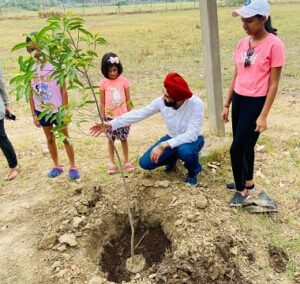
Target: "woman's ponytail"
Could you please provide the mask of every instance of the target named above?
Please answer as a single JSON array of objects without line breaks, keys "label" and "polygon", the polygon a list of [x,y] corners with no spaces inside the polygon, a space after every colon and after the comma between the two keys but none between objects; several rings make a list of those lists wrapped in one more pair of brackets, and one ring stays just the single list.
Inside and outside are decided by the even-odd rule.
[{"label": "woman's ponytail", "polygon": [[277,35],[277,29],[272,27],[271,19],[270,15],[265,23],[265,27],[266,31],[275,35]]},{"label": "woman's ponytail", "polygon": [[[273,34],[277,36],[277,31],[278,31],[277,29],[272,27],[271,17],[269,16],[264,25],[265,25],[265,27],[266,31]],[[265,16],[260,15],[257,15],[255,16],[259,19],[263,19],[261,18]]]}]

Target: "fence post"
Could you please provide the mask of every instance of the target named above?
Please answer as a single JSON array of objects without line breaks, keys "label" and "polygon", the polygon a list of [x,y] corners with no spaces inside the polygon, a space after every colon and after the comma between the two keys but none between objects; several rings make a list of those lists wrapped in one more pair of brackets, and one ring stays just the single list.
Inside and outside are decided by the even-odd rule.
[{"label": "fence post", "polygon": [[216,0],[200,0],[201,27],[202,29],[202,38],[204,53],[205,72],[207,96],[209,121],[209,128],[212,133],[219,135],[225,135],[224,125],[221,121],[220,117],[223,107],[223,103],[222,92],[220,55],[219,38],[218,24],[217,5]]}]

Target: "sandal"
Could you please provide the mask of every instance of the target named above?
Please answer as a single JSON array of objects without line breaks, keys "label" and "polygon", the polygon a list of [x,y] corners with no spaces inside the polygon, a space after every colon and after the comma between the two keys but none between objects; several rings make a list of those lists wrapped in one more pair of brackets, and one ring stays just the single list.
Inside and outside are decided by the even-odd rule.
[{"label": "sandal", "polygon": [[63,173],[64,170],[63,167],[55,167],[53,168],[52,168],[48,174],[49,179],[50,178],[54,178],[58,176],[62,173]]},{"label": "sandal", "polygon": [[127,163],[125,163],[124,166],[124,170],[129,171],[133,171],[135,169],[133,165],[129,162]]},{"label": "sandal", "polygon": [[78,180],[80,177],[79,170],[76,168],[70,168],[69,171],[69,176],[71,180]]},{"label": "sandal", "polygon": [[115,174],[117,172],[117,168],[116,167],[113,163],[109,163],[108,165],[107,172],[109,174]]}]

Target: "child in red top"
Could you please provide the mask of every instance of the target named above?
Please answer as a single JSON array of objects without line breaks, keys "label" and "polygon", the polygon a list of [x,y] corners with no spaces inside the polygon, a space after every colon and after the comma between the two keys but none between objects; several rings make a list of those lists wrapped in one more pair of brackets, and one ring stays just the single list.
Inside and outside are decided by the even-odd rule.
[{"label": "child in red top", "polygon": [[[106,122],[131,110],[130,103],[130,98],[129,81],[122,75],[123,69],[122,65],[116,54],[112,53],[107,53],[102,57],[101,71],[105,78],[100,81],[100,113]],[[116,173],[117,169],[115,165],[114,152],[114,147],[113,143],[117,138],[121,141],[124,159],[124,170],[130,171],[134,169],[133,165],[129,161],[127,136],[128,137],[130,128],[128,127],[119,128],[113,131],[108,131],[108,134],[111,139],[108,143],[108,147],[110,159],[110,163],[108,165],[108,174],[112,174]]]}]

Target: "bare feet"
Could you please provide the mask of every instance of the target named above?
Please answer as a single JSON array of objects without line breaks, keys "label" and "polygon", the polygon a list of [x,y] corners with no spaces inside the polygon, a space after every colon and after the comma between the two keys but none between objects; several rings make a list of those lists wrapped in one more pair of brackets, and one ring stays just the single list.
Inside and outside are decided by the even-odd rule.
[{"label": "bare feet", "polygon": [[10,181],[16,178],[18,174],[19,170],[19,169],[20,168],[17,167],[13,168],[9,169],[9,170],[7,174],[4,179],[4,180],[9,181]]}]

